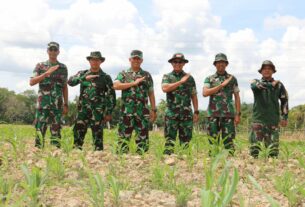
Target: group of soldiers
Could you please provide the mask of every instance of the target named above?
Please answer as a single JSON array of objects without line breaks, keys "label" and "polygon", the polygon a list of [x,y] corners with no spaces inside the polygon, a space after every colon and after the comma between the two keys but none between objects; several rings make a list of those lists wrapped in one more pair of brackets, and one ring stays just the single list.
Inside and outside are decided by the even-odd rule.
[{"label": "group of soldiers", "polygon": [[[73,130],[75,147],[82,149],[87,128],[91,127],[95,150],[103,150],[103,125],[112,119],[111,115],[116,103],[116,97],[115,90],[121,90],[122,105],[118,130],[119,142],[124,151],[128,151],[128,143],[134,130],[137,134],[136,141],[139,152],[146,152],[149,147],[149,123],[154,122],[157,116],[157,111],[155,100],[153,79],[150,73],[140,68],[143,61],[143,53],[139,50],[133,50],[129,56],[130,67],[120,72],[113,82],[109,75],[102,70],[101,64],[106,60],[99,51],[91,52],[87,59],[91,68],[79,72],[68,79],[67,67],[58,61],[60,45],[55,42],[49,42],[47,49],[49,59],[36,65],[33,75],[30,80],[30,85],[39,84],[37,107],[35,118],[36,137],[35,146],[43,148],[47,126],[50,125],[51,143],[60,148],[61,117],[68,112],[68,85],[73,86],[80,84],[80,93],[77,107],[78,111]],[[281,82],[273,79],[273,75],[276,71],[274,64],[266,59],[258,71],[262,77],[251,82],[251,88],[254,95],[253,118],[250,137],[250,154],[254,157],[258,157],[260,149],[258,143],[262,142],[267,147],[273,147],[270,156],[278,156],[279,130],[279,124],[286,127],[288,115],[288,96],[284,86]],[[168,61],[172,67],[171,71],[162,77],[162,89],[166,96],[167,107],[165,113],[164,135],[166,139],[166,154],[173,154],[173,145],[178,133],[180,142],[186,146],[192,138],[193,124],[198,122],[199,116],[197,92],[194,78],[183,70],[184,66],[189,62],[182,53],[175,53]],[[203,91],[202,95],[209,98],[207,127],[209,135],[218,141],[222,140],[225,148],[234,154],[235,127],[239,124],[241,113],[239,90],[237,79],[225,70],[229,63],[225,54],[220,53],[215,56],[214,65],[216,69],[216,73],[207,77],[204,81]]]}]

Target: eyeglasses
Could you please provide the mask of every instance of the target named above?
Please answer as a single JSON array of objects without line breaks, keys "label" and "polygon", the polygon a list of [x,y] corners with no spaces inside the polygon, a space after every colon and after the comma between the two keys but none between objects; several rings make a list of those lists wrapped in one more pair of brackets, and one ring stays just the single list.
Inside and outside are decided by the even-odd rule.
[{"label": "eyeglasses", "polygon": [[181,61],[172,61],[172,64],[183,64],[185,62]]}]

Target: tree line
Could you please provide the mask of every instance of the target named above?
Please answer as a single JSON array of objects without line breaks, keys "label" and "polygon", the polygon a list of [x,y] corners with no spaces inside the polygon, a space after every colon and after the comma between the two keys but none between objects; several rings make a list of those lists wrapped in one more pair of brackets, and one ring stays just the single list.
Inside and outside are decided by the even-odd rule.
[{"label": "tree line", "polygon": [[[30,124],[32,124],[34,120],[35,116],[35,110],[37,97],[37,93],[33,90],[27,90],[21,93],[16,93],[5,88],[0,88],[0,123]],[[305,130],[305,104],[303,105],[299,105],[292,108],[289,113],[288,126],[287,128],[290,130]],[[240,130],[247,129],[251,122],[252,110],[253,104],[242,103],[241,108],[241,122],[238,128]],[[76,117],[77,111],[77,104],[78,96],[73,101],[69,101],[69,112],[63,119],[64,125],[73,125]],[[164,118],[166,106],[166,100],[161,100],[157,106],[158,114],[155,124],[155,126],[162,128],[164,124]],[[118,124],[120,116],[121,98],[117,98],[117,103],[112,115],[113,117],[110,125],[115,126]],[[206,116],[206,111],[200,110],[198,126],[194,126],[198,129],[205,129],[207,117]]]}]

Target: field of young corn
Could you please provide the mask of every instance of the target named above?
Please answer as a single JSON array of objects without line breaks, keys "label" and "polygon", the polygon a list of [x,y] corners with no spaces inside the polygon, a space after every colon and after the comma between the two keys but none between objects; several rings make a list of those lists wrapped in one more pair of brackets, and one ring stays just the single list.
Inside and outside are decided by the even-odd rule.
[{"label": "field of young corn", "polygon": [[47,140],[45,148],[41,150],[34,147],[34,140],[35,132],[32,126],[0,125],[0,206],[94,206],[98,207],[121,206],[127,207],[164,206],[168,207],[183,206],[200,206],[207,207],[240,206],[262,207],[269,206],[305,206],[305,137],[294,139],[281,137],[280,150],[280,155],[278,159],[267,158],[270,149],[262,147],[262,152],[257,160],[249,156],[247,134],[237,136],[236,143],[236,151],[233,157],[219,145],[209,145],[207,135],[195,133],[192,141],[187,149],[176,143],[174,149],[175,155],[163,155],[165,141],[162,133],[152,132],[150,136],[150,150],[146,153],[139,156],[136,152],[136,146],[133,139],[129,144],[130,152],[126,154],[120,153],[121,149],[117,142],[116,130],[105,130],[104,137],[105,151],[93,151],[91,133],[87,134],[83,151],[73,148],[73,136],[71,128],[64,128],[62,132],[61,149],[51,146]]}]

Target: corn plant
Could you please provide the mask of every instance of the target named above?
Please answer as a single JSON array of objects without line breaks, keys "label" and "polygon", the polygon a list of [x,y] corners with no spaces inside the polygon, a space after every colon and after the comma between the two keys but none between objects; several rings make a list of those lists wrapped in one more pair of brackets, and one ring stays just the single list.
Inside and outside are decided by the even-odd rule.
[{"label": "corn plant", "polygon": [[7,203],[10,199],[12,195],[12,190],[13,192],[14,185],[12,181],[13,180],[8,179],[4,179],[1,175],[0,178],[0,204],[2,204],[6,205]]},{"label": "corn plant", "polygon": [[261,194],[265,196],[264,197],[268,200],[271,205],[271,207],[280,207],[280,204],[276,201],[271,196],[267,194],[255,179],[256,178],[254,178],[250,175],[248,175],[248,178],[250,181],[258,191],[260,191]]},{"label": "corn plant", "polygon": [[110,188],[110,192],[112,196],[112,199],[115,205],[115,206],[119,206],[120,201],[119,199],[120,191],[122,190],[122,186],[118,180],[118,179],[113,176],[110,176],[108,180],[108,181]]},{"label": "corn plant", "polygon": [[105,199],[104,197],[105,189],[105,183],[101,177],[100,174],[96,173],[97,174],[89,173],[89,184],[85,189],[89,195],[91,204],[95,207],[104,207],[104,203]]},{"label": "corn plant", "polygon": [[224,141],[228,138],[223,138],[223,139],[219,136],[221,136],[220,134],[215,138],[210,136],[208,137],[210,144],[208,145],[209,151],[209,155],[213,157],[216,156],[221,153],[225,150],[224,143]]},{"label": "corn plant", "polygon": [[185,150],[188,146],[188,143],[180,143],[180,141],[178,137],[177,137],[175,141],[173,143],[173,150],[176,155],[177,155],[180,159],[185,152]]},{"label": "corn plant", "polygon": [[61,143],[60,144],[61,148],[65,154],[66,153],[69,157],[71,151],[73,150],[74,146],[74,138],[71,133],[66,132],[68,131],[63,130],[62,134],[62,138],[57,140]]},{"label": "corn plant", "polygon": [[21,185],[25,190],[26,195],[29,197],[30,201],[30,206],[36,207],[34,206],[39,206],[39,195],[41,191],[42,187],[46,180],[46,178],[44,174],[42,173],[40,169],[35,167],[31,170],[25,165],[22,165],[21,168],[25,176],[25,180]]},{"label": "corn plant", "polygon": [[190,197],[191,193],[191,189],[189,188],[184,184],[177,184],[175,187],[175,193],[176,203],[177,207],[183,207],[187,206],[187,203]]},{"label": "corn plant", "polygon": [[47,172],[52,174],[58,181],[62,181],[64,179],[65,175],[65,167],[63,163],[62,162],[59,157],[55,157],[49,156],[46,158],[47,168]]},{"label": "corn plant", "polygon": [[152,144],[150,146],[150,152],[151,150],[153,154],[156,159],[156,161],[160,161],[162,160],[164,156],[164,152],[166,148],[165,145],[166,141],[165,138],[161,138],[159,139],[152,139]]},{"label": "corn plant", "polygon": [[282,193],[287,197],[289,204],[289,206],[295,206],[300,203],[301,197],[301,192],[303,187],[304,190],[304,185],[305,183],[300,185],[296,180],[294,175],[291,172],[287,171],[283,174],[285,175],[275,177],[275,181],[274,183],[276,190]]},{"label": "corn plant", "polygon": [[152,167],[152,174],[150,179],[154,188],[165,190],[174,190],[176,186],[175,174],[176,170],[175,167],[171,167],[167,165],[163,165],[158,163]]},{"label": "corn plant", "polygon": [[289,159],[292,155],[293,153],[292,149],[288,147],[288,144],[284,143],[281,144],[280,152],[281,150],[281,154],[286,162],[287,164],[289,160]]},{"label": "corn plant", "polygon": [[216,177],[217,173],[217,169],[219,165],[221,160],[226,158],[228,154],[225,150],[223,153],[217,155],[215,159],[212,162],[210,166],[205,169],[206,182],[204,187],[201,192],[201,206],[208,207],[220,207],[229,205],[236,190],[239,179],[238,172],[235,167],[233,171],[233,176],[230,177],[229,172],[230,174],[230,162],[226,162],[226,163],[219,177]]},{"label": "corn plant", "polygon": [[259,153],[258,157],[261,159],[262,159],[266,162],[270,156],[270,154],[274,151],[274,147],[272,145],[266,146],[267,145],[263,142],[257,142],[259,143],[255,143],[253,146],[257,147],[259,149]]}]

